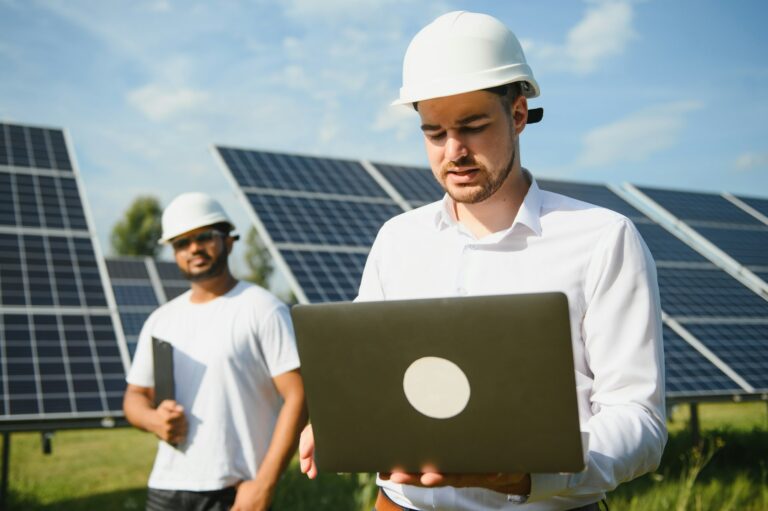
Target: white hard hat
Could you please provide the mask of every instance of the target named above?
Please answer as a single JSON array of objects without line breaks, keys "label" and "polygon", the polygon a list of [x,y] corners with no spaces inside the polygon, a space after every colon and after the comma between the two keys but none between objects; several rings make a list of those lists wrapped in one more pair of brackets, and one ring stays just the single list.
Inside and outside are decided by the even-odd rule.
[{"label": "white hard hat", "polygon": [[198,192],[189,192],[177,196],[165,209],[162,216],[162,236],[160,242],[165,243],[186,232],[202,227],[219,223],[227,223],[234,230],[234,226],[219,203],[207,194]]},{"label": "white hard hat", "polygon": [[396,105],[408,104],[429,99],[448,96],[495,87],[514,82],[523,82],[523,95],[528,98],[538,97],[540,89],[527,62],[518,39],[502,22],[489,15],[462,11],[456,11],[442,15],[421,30],[412,40],[406,52],[403,65],[403,84],[400,90],[400,97],[391,104]]}]

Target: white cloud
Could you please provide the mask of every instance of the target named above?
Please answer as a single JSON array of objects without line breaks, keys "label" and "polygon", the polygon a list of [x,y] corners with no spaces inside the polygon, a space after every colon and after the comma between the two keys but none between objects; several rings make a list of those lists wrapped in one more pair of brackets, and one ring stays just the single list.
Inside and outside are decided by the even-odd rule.
[{"label": "white cloud", "polygon": [[357,0],[288,0],[283,3],[285,12],[290,17],[295,19],[313,23],[334,21],[340,18],[375,18],[383,9],[392,7],[398,4],[410,3],[414,0],[368,0],[364,2]]},{"label": "white cloud", "polygon": [[540,61],[542,66],[578,74],[588,74],[594,71],[608,58],[622,54],[629,43],[636,35],[632,25],[633,17],[633,6],[629,0],[599,0],[591,3],[582,19],[568,33],[564,44],[539,44],[531,40],[520,41],[524,51]]},{"label": "white cloud", "polygon": [[735,166],[737,170],[746,171],[752,170],[758,168],[768,168],[768,152],[745,152],[737,157],[735,161]]},{"label": "white cloud", "polygon": [[168,12],[172,10],[171,4],[169,0],[151,0],[147,5],[147,9],[154,12]]},{"label": "white cloud", "polygon": [[634,113],[620,120],[598,127],[588,132],[583,139],[583,149],[577,160],[578,165],[589,167],[598,167],[616,164],[623,162],[642,162],[652,155],[676,145],[685,125],[685,115],[702,107],[700,103],[692,101],[681,101],[660,105]]},{"label": "white cloud", "polygon": [[129,92],[128,97],[129,102],[151,120],[156,121],[163,121],[187,111],[197,109],[208,100],[208,93],[187,88],[168,89],[156,84],[149,84]]}]

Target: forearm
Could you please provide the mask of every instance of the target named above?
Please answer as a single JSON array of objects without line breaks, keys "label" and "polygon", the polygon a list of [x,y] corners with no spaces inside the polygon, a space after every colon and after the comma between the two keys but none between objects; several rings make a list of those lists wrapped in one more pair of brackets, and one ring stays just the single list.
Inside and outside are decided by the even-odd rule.
[{"label": "forearm", "polygon": [[289,462],[297,447],[299,434],[307,421],[307,413],[304,401],[303,390],[286,397],[284,403],[278,416],[270,444],[266,454],[258,470],[255,480],[268,489],[274,488],[281,474]]},{"label": "forearm", "polygon": [[150,432],[154,433],[156,428],[156,417],[155,408],[150,397],[140,392],[127,390],[124,397],[123,408],[125,414],[126,420],[135,427]]}]

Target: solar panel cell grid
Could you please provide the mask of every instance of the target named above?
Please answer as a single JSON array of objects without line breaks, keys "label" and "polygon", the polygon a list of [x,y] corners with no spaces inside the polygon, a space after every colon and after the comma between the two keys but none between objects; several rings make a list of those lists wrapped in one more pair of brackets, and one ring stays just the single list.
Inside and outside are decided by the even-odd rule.
[{"label": "solar panel cell grid", "polygon": [[768,389],[768,324],[691,324],[686,327],[711,350],[757,389],[764,390]]},{"label": "solar panel cell grid", "polygon": [[159,277],[163,282],[172,280],[183,281],[184,278],[179,269],[176,263],[171,262],[159,261],[155,261],[155,265],[158,272]]},{"label": "solar panel cell grid", "polygon": [[747,229],[721,228],[698,226],[696,230],[730,255],[740,263],[747,266],[768,266],[768,226],[756,226]]},{"label": "solar panel cell grid", "polygon": [[709,261],[703,256],[681,241],[658,224],[642,222],[635,224],[640,233],[656,261],[694,262],[699,263],[705,263]]},{"label": "solar panel cell grid", "polygon": [[319,252],[283,250],[282,253],[310,302],[346,301],[351,300],[356,296],[367,255],[355,253]]},{"label": "solar panel cell grid", "polygon": [[64,237],[0,234],[0,260],[3,264],[0,270],[0,285],[2,289],[0,305],[31,305],[93,306],[98,307],[106,306],[106,301],[92,248],[88,239],[78,240]]},{"label": "solar panel cell grid", "polygon": [[702,193],[666,190],[642,187],[641,191],[679,218],[693,225],[697,222],[719,222],[749,225],[762,225],[758,220],[719,195]]},{"label": "solar panel cell grid", "polygon": [[159,304],[155,294],[154,288],[150,285],[134,284],[113,284],[113,288],[117,305],[121,306],[142,305],[155,307]]},{"label": "solar panel cell grid", "polygon": [[612,210],[624,215],[632,219],[647,218],[644,214],[632,206],[604,185],[599,185],[546,180],[537,180],[538,185],[542,190],[549,191]]},{"label": "solar panel cell grid", "polygon": [[395,165],[376,163],[374,165],[394,187],[404,199],[414,204],[424,204],[436,201],[443,197],[444,191],[434,178],[430,168],[422,167]]},{"label": "solar panel cell grid", "polygon": [[87,229],[84,212],[78,195],[77,186],[73,178],[30,175],[16,173],[0,172],[0,195],[7,198],[0,209],[0,223],[4,225],[15,225],[29,227],[67,228],[76,230]]},{"label": "solar panel cell grid", "polygon": [[768,199],[749,197],[738,196],[739,199],[763,215],[768,217]]},{"label": "solar panel cell grid", "polygon": [[346,245],[367,247],[371,245],[379,229],[384,222],[402,211],[397,205],[376,204],[337,200],[314,199],[247,193],[248,199],[276,243],[299,243],[329,245]]},{"label": "solar panel cell grid", "polygon": [[672,330],[664,326],[664,343],[667,392],[673,394],[695,395],[700,394],[737,392],[742,390],[737,384]]},{"label": "solar panel cell grid", "polygon": [[286,190],[372,197],[386,197],[385,192],[358,162],[345,160],[331,160],[326,158],[281,154],[267,152],[225,148],[217,148],[240,186],[267,189]]},{"label": "solar panel cell grid", "polygon": [[661,266],[657,269],[663,310],[673,316],[698,317],[707,317],[768,318],[768,303],[732,277],[719,269],[694,269],[666,268]]},{"label": "solar panel cell grid", "polygon": [[4,415],[43,414],[95,411],[106,411],[104,404],[118,398],[121,393],[121,388],[105,393],[98,387],[99,377],[106,377],[113,382],[123,380],[124,374],[110,317],[90,315],[74,316],[51,314],[3,314],[0,318],[0,348],[4,353],[2,366],[6,369],[7,394],[3,394],[3,400],[8,406]]},{"label": "solar panel cell grid", "polygon": [[127,279],[136,279],[149,281],[149,274],[145,262],[142,260],[106,259],[106,263],[108,272],[112,280]]},{"label": "solar panel cell grid", "polygon": [[44,169],[53,169],[67,171],[72,171],[72,166],[66,148],[66,144],[63,134],[60,130],[4,124],[0,123],[0,165],[19,167],[34,167]]}]

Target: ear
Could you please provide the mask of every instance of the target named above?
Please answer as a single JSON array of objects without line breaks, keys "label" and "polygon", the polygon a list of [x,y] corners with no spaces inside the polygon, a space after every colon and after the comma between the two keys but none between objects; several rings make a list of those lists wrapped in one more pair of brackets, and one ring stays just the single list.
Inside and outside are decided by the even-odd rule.
[{"label": "ear", "polygon": [[519,95],[511,106],[514,131],[516,135],[519,135],[525,128],[527,122],[528,114],[527,98],[523,95]]},{"label": "ear", "polygon": [[238,236],[227,236],[225,239],[225,244],[227,251],[228,254],[232,254],[231,253],[233,249],[234,241],[240,237]]}]

